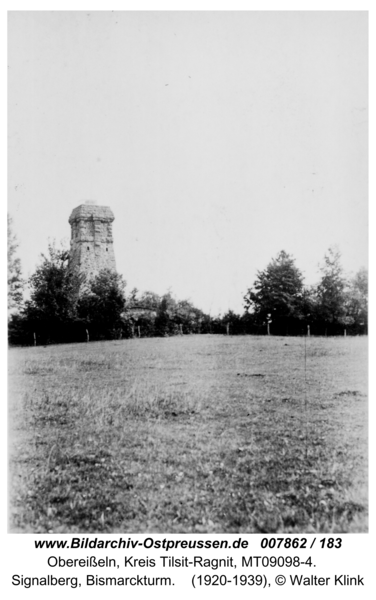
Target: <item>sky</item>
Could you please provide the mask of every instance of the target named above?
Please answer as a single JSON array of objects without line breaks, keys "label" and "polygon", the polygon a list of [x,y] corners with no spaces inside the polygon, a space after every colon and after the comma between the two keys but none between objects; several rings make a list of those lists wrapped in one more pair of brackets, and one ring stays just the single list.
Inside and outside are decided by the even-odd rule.
[{"label": "sky", "polygon": [[368,155],[367,12],[101,12],[13,12],[8,15],[8,211],[12,215],[24,276],[31,276],[50,240],[70,244],[69,215],[75,207],[89,199],[112,208],[115,218],[113,229],[116,262],[129,287],[162,294],[170,289],[178,299],[190,299],[198,307],[212,314],[243,310],[243,297],[257,275],[282,249],[293,255],[308,284],[319,281],[318,265],[331,245],[339,246],[345,271],[352,274],[368,263]]}]

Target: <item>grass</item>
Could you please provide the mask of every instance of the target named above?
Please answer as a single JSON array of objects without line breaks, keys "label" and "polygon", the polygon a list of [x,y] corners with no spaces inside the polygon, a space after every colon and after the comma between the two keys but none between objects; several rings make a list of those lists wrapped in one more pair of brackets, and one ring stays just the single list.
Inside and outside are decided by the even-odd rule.
[{"label": "grass", "polygon": [[306,369],[304,338],[193,336],[172,338],[139,339],[71,345],[15,349],[9,351],[10,450],[10,531],[22,532],[367,532],[367,338],[307,338]]}]

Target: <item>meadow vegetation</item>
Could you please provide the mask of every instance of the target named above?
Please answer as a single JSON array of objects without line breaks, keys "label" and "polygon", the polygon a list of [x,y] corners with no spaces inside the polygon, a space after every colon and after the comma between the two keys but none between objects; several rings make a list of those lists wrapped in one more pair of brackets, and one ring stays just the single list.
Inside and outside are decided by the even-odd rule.
[{"label": "meadow vegetation", "polygon": [[323,338],[193,335],[165,338],[150,338],[9,349],[10,492],[9,505],[10,530],[16,532],[359,532],[367,531],[367,337]]}]

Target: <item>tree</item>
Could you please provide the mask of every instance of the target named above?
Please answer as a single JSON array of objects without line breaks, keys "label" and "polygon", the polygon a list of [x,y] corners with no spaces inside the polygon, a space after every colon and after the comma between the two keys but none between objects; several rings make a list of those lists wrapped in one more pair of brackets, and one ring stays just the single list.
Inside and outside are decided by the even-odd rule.
[{"label": "tree", "polygon": [[37,315],[41,318],[63,322],[75,318],[79,292],[81,286],[84,280],[84,276],[72,271],[68,269],[69,251],[62,249],[56,249],[55,244],[51,243],[48,248],[49,256],[41,255],[43,261],[30,278],[29,283],[31,290],[31,300],[28,304],[28,311],[32,310]]},{"label": "tree", "polygon": [[346,317],[349,319],[350,331],[354,333],[364,333],[367,331],[368,323],[368,272],[365,268],[361,268],[348,282],[345,292],[345,301]]},{"label": "tree", "polygon": [[61,341],[67,335],[67,324],[72,324],[77,318],[77,307],[80,289],[84,280],[84,276],[68,268],[69,252],[64,249],[57,249],[53,243],[48,246],[48,256],[41,254],[42,262],[37,268],[34,274],[29,278],[30,294],[30,300],[26,302],[23,314],[29,328],[46,341]]},{"label": "tree", "polygon": [[244,298],[246,311],[251,311],[259,322],[273,321],[273,332],[284,333],[291,332],[299,326],[299,321],[303,316],[303,305],[304,301],[303,288],[303,278],[302,274],[295,264],[295,260],[285,251],[281,251],[276,258],[269,263],[265,270],[258,272],[253,288],[249,288]]},{"label": "tree", "polygon": [[154,311],[158,311],[161,301],[161,297],[155,293],[150,291],[147,291],[143,293],[137,302],[138,306],[142,307],[146,309]]},{"label": "tree", "polygon": [[157,313],[157,316],[155,320],[155,330],[158,335],[163,336],[167,336],[173,334],[177,332],[178,328],[175,322],[174,323],[174,318],[176,311],[177,302],[173,297],[171,292],[169,291],[163,295],[160,302]]},{"label": "tree", "polygon": [[79,298],[77,309],[78,315],[89,329],[91,333],[91,337],[104,338],[109,338],[117,337],[122,329],[123,323],[122,315],[125,309],[126,301],[124,292],[126,284],[121,275],[109,269],[103,269],[97,276],[87,283],[87,287]]},{"label": "tree", "polygon": [[222,321],[226,330],[229,334],[234,335],[244,333],[244,323],[241,316],[237,314],[232,310],[228,310],[228,312],[222,317]]},{"label": "tree", "polygon": [[321,279],[317,287],[317,302],[318,316],[325,324],[325,331],[328,332],[328,326],[331,333],[336,333],[340,324],[343,324],[343,320],[346,316],[346,293],[345,295],[346,280],[343,273],[343,269],[340,261],[341,257],[341,253],[337,247],[334,246],[329,248],[324,258],[324,262],[320,269],[322,274]]},{"label": "tree", "polygon": [[16,235],[14,234],[12,229],[13,223],[12,219],[8,213],[7,244],[8,273],[7,277],[8,285],[8,311],[18,310],[22,307],[23,297],[24,282],[22,278],[21,265],[20,259],[15,256],[18,246]]},{"label": "tree", "polygon": [[188,300],[182,300],[177,302],[173,316],[174,322],[178,325],[179,329],[182,333],[201,333],[205,315],[201,310],[197,308]]},{"label": "tree", "polygon": [[130,293],[126,300],[129,307],[137,306],[137,305],[139,302],[139,300],[137,296],[139,291],[138,290],[137,288],[133,288]]}]

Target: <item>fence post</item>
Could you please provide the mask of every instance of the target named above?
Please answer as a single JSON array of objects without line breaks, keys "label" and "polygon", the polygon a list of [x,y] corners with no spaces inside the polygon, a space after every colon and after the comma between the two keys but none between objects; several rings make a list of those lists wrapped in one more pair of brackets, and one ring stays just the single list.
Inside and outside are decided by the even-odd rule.
[{"label": "fence post", "polygon": [[86,333],[86,342],[89,342],[89,333],[88,329],[85,329]]},{"label": "fence post", "polygon": [[34,346],[36,346],[36,334],[34,331],[33,336],[34,342]]},{"label": "fence post", "polygon": [[271,317],[271,313],[270,312],[267,316],[267,335],[270,336],[270,324],[272,321]]}]

